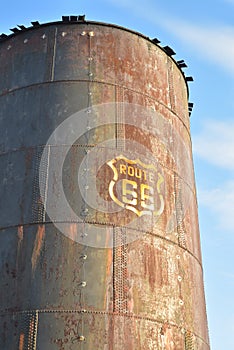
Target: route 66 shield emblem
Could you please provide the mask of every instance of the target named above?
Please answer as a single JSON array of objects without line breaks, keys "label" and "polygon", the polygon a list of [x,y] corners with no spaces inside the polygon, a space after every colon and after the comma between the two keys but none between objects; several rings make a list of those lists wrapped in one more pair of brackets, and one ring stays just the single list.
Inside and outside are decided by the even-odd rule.
[{"label": "route 66 shield emblem", "polygon": [[150,215],[157,216],[161,215],[164,209],[164,200],[162,187],[163,187],[164,180],[163,176],[156,167],[157,166],[151,164],[147,165],[138,159],[134,160],[130,160],[121,155],[113,159],[106,163],[113,170],[113,177],[109,184],[109,194],[112,200],[121,207],[122,207],[133,212],[140,217],[144,215]]}]

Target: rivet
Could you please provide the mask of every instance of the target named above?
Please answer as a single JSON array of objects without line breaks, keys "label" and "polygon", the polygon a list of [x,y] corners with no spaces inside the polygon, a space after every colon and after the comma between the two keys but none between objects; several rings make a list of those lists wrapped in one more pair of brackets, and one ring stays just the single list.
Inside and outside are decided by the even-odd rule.
[{"label": "rivet", "polygon": [[178,281],[181,282],[182,281],[182,277],[180,276],[178,276]]},{"label": "rivet", "polygon": [[90,72],[87,74],[91,77],[94,75],[92,74],[94,73]]},{"label": "rivet", "polygon": [[90,188],[89,187],[87,184],[85,187],[86,190]]},{"label": "rivet", "polygon": [[86,281],[82,281],[80,284],[82,287],[86,287],[87,284]]},{"label": "rivet", "polygon": [[78,336],[78,341],[85,341],[85,337],[83,335],[79,335],[81,336]]},{"label": "rivet", "polygon": [[7,50],[10,50],[11,49],[11,45],[10,44],[7,48]]},{"label": "rivet", "polygon": [[28,39],[26,39],[25,38],[24,43],[27,43],[28,41]]},{"label": "rivet", "polygon": [[91,31],[87,34],[91,37],[95,36],[94,35],[94,32],[92,31]]},{"label": "rivet", "polygon": [[180,258],[180,255],[176,255],[176,257],[179,261]]},{"label": "rivet", "polygon": [[84,309],[80,311],[83,313],[86,313],[88,311]]},{"label": "rivet", "polygon": [[179,303],[180,305],[184,305],[184,304],[183,300],[180,300]]},{"label": "rivet", "polygon": [[93,92],[88,92],[88,96],[89,94],[91,97],[92,93]]},{"label": "rivet", "polygon": [[88,234],[86,233],[81,233],[81,237],[83,238],[88,236]]},{"label": "rivet", "polygon": [[88,60],[91,61],[93,60],[93,57],[89,57]]},{"label": "rivet", "polygon": [[64,37],[68,34],[66,32],[62,32],[62,37]]},{"label": "rivet", "polygon": [[87,35],[86,34],[86,32],[84,31],[80,34],[83,36]]},{"label": "rivet", "polygon": [[87,259],[87,255],[85,254],[83,255],[81,255],[81,259],[86,260]]},{"label": "rivet", "polygon": [[44,33],[41,38],[44,39],[46,38],[46,35]]},{"label": "rivet", "polygon": [[89,130],[92,128],[89,126],[87,126],[86,129]]},{"label": "rivet", "polygon": [[90,114],[92,110],[91,109],[87,109],[86,112],[88,114]]}]

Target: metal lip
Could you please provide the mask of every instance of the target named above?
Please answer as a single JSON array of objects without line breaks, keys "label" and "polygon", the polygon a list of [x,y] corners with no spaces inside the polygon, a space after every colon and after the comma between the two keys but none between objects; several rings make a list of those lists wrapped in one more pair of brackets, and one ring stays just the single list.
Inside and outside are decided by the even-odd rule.
[{"label": "metal lip", "polygon": [[0,39],[0,45],[2,44],[1,43],[6,41],[11,38],[19,35],[28,31],[34,30],[38,30],[40,28],[59,25],[59,26],[63,25],[67,26],[68,25],[94,25],[113,28],[128,32],[129,33],[136,35],[156,46],[164,52],[166,56],[170,58],[182,74],[184,81],[186,85],[188,98],[189,98],[189,91],[188,80],[185,75],[182,69],[175,59],[170,55],[169,55],[163,47],[159,45],[159,41],[157,44],[154,39],[151,39],[147,36],[139,32],[119,25],[111,23],[102,22],[86,20],[82,21],[70,21],[72,20],[67,21],[59,20],[61,21],[56,21],[43,23],[41,24],[37,21],[38,25],[37,26],[33,25],[29,27],[25,27],[24,29],[18,31],[18,32],[7,35],[3,33],[1,38]]},{"label": "metal lip", "polygon": [[103,22],[93,21],[86,21],[86,20],[82,22],[76,21],[56,21],[43,23],[36,26],[29,26],[22,30],[20,30],[16,33],[12,33],[8,35],[0,41],[4,41],[16,35],[18,35],[23,32],[29,31],[30,30],[34,30],[42,27],[46,27],[56,25],[96,25],[101,26],[110,27],[126,31],[139,36],[149,41],[157,46],[161,47],[154,42],[148,37],[141,33],[122,26],[115,24]]}]

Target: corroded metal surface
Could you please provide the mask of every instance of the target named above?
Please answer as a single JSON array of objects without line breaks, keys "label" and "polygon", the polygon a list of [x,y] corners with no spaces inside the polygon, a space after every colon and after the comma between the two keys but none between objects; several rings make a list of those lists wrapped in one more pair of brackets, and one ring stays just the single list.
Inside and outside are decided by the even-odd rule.
[{"label": "corroded metal surface", "polygon": [[[57,23],[23,32],[0,43],[0,129],[2,134],[0,146],[1,201],[0,256],[1,278],[0,309],[0,349],[36,350],[98,349],[115,350],[188,349],[209,350],[209,344],[204,294],[195,187],[193,172],[190,136],[187,88],[183,74],[173,60],[158,46],[143,37],[120,28],[90,22],[69,24]],[[141,196],[141,202],[149,209],[151,186],[147,183],[139,190],[143,180],[163,173],[164,193],[159,182],[155,185],[158,192],[157,203],[165,203],[156,223],[149,225],[151,217],[147,214],[134,224],[134,218],[140,219],[141,211],[127,195],[119,199],[117,186],[114,182],[110,161],[121,169],[124,183],[132,186],[133,200]],[[48,146],[47,140],[56,128],[69,117],[81,109],[87,111],[84,121],[88,120],[89,108],[106,103],[101,110],[96,109],[92,116],[100,126],[94,129],[88,128],[67,151],[67,145]],[[78,187],[79,168],[85,158],[87,163],[83,186],[88,189],[87,199],[104,202],[106,209],[110,209],[114,198],[120,204],[125,201],[124,210],[115,214],[88,205],[82,198],[82,188]],[[61,195],[56,186],[61,179],[53,169],[64,156],[63,188],[70,205],[80,218],[76,221],[60,209]],[[55,199],[53,209],[60,214],[60,218],[69,235],[62,234],[45,209],[52,192]],[[129,147],[135,142],[140,146],[137,162],[132,159],[120,164]],[[149,167],[148,151],[160,166]],[[90,224],[94,229],[92,242],[86,233]],[[104,153],[109,162],[101,165],[99,161]],[[118,150],[116,164],[112,155],[113,147]],[[88,180],[95,178],[95,192]],[[124,104],[132,106],[130,116]],[[140,115],[136,105],[144,108]],[[130,202],[130,210],[126,210],[126,202]],[[97,231],[101,226],[104,237]],[[112,181],[113,189],[111,194],[109,185]],[[108,239],[113,245],[112,249],[107,243]],[[108,147],[103,143],[112,140]],[[43,152],[46,156],[40,165]]]}]

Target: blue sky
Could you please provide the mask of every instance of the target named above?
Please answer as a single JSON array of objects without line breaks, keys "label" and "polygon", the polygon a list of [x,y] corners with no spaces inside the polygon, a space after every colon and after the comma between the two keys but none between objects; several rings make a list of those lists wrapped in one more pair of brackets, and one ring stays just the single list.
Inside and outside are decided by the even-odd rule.
[{"label": "blue sky", "polygon": [[234,47],[234,0],[199,0],[195,1],[155,0],[98,0],[94,1],[54,0],[36,2],[25,0],[12,0],[8,2],[2,0],[0,14],[0,32],[9,33],[9,29],[14,27],[18,24],[29,26],[31,21],[38,20],[42,23],[61,19],[61,15],[86,14],[86,19],[118,24],[140,32],[152,38],[156,37],[160,39],[163,46],[169,45],[177,52],[176,59],[184,59],[188,65],[186,75],[194,76],[194,82],[190,84],[190,101],[195,103],[191,119],[191,126],[198,196],[206,296],[211,345],[212,350],[229,350],[234,349],[234,305],[233,301],[234,291],[234,204]]}]

